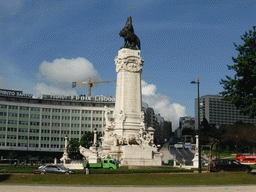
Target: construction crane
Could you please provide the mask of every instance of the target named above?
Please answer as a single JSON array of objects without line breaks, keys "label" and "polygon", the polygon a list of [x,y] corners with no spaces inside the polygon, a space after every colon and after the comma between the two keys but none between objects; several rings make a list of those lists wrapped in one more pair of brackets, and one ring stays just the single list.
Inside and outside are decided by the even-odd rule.
[{"label": "construction crane", "polygon": [[[116,79],[114,80],[96,81],[91,81],[91,77],[90,77],[88,82],[83,82],[79,83],[75,82],[72,82],[72,88],[74,88],[78,85],[86,85],[87,83],[88,87],[88,96],[91,96],[91,89],[93,85],[93,84],[100,83],[107,83],[111,82],[116,81]],[[149,78],[153,78],[153,76],[147,76],[145,77],[140,78],[142,79]]]},{"label": "construction crane", "polygon": [[100,83],[106,83],[104,82],[108,83],[113,81],[117,81],[116,80],[112,80],[100,81],[91,81],[91,77],[90,77],[88,82],[83,82],[79,83],[75,82],[72,82],[72,88],[74,88],[78,85],[84,85],[88,84],[88,96],[91,96],[91,89],[93,85],[93,84]]}]

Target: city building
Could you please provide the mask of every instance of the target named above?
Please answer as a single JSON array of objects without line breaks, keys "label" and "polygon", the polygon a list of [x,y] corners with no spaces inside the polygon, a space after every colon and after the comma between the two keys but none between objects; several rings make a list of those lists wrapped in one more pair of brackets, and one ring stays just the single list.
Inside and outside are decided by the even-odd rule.
[{"label": "city building", "polygon": [[179,127],[175,130],[174,134],[175,138],[179,139],[182,138],[182,131],[181,127]]},{"label": "city building", "polygon": [[179,120],[179,128],[182,128],[182,124],[186,117],[180,117]]},{"label": "city building", "polygon": [[170,121],[164,121],[164,132],[163,133],[164,141],[166,141],[170,140],[170,139],[172,135],[172,122]]},{"label": "city building", "polygon": [[[201,97],[200,98],[200,122],[202,122],[204,117],[206,118],[210,125],[211,124],[215,124],[217,127],[221,125],[230,125],[235,123],[238,121],[242,121],[245,123],[252,123],[256,126],[256,122],[255,119],[252,119],[245,115],[241,115],[239,111],[234,104],[230,101],[224,100],[222,96],[216,95],[206,95]],[[196,98],[195,101],[195,124],[196,130],[198,127],[198,98]]]},{"label": "city building", "polygon": [[110,110],[109,119],[112,119],[115,103],[115,98],[111,97],[97,96],[90,97],[81,95],[77,96],[42,95],[40,98],[33,98],[33,95],[29,94],[25,94],[21,91],[8,90],[0,89],[0,150],[12,150],[35,151],[62,152],[64,147],[64,137],[81,139],[81,136],[87,132],[95,129],[99,132],[102,132],[102,129],[106,123],[104,116],[105,111],[104,107],[107,106]]},{"label": "city building", "polygon": [[154,126],[155,130],[155,140],[157,144],[160,144],[164,142],[164,118],[159,114],[155,114],[155,120],[154,124],[155,128]]},{"label": "city building", "polygon": [[195,118],[190,117],[186,116],[186,118],[185,116],[181,123],[181,129],[183,130],[185,128],[195,129]]}]

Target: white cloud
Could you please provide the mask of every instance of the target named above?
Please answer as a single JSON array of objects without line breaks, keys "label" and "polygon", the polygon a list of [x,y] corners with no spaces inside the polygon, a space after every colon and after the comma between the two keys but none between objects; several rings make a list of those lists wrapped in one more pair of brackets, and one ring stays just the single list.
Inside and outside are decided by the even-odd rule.
[{"label": "white cloud", "polygon": [[[88,60],[78,57],[80,58],[72,59],[66,59],[62,58],[60,59],[56,59],[51,63],[52,62],[43,61],[40,66],[40,71],[37,76],[42,80],[46,81],[57,87],[62,88],[71,87],[71,83],[74,82],[81,82],[88,81],[91,76],[91,80],[99,80],[100,78],[98,74],[97,70],[95,70],[92,63],[91,64]],[[83,87],[86,88],[87,86]]]},{"label": "white cloud", "polygon": [[169,120],[172,121],[172,129],[175,130],[179,125],[179,118],[182,116],[186,116],[185,109],[185,107],[177,103],[170,103],[169,98],[166,96],[159,93],[156,94],[156,86],[152,84],[147,84],[143,79],[141,83],[142,85],[142,96],[143,102],[146,102],[149,106],[153,108],[156,114],[160,113],[161,116],[164,117],[165,120]]},{"label": "white cloud", "polygon": [[147,84],[143,79],[141,82],[142,90],[142,94],[145,95],[155,95],[156,89],[156,85],[151,84]]},{"label": "white cloud", "polygon": [[74,90],[67,90],[59,88],[52,86],[48,86],[44,83],[37,83],[35,87],[34,86],[34,91],[35,95],[34,96],[38,97],[43,94],[52,95],[63,95],[68,96],[73,95],[77,95],[77,92]]}]

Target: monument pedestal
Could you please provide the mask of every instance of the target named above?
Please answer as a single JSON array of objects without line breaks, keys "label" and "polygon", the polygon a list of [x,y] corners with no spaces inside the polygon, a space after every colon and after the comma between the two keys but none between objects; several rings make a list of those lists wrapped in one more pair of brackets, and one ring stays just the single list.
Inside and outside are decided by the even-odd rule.
[{"label": "monument pedestal", "polygon": [[101,163],[101,158],[97,155],[99,154],[94,153],[93,154],[89,156],[88,161],[90,163]]},{"label": "monument pedestal", "polygon": [[120,163],[121,166],[133,165],[138,166],[161,166],[162,164],[162,154],[158,153],[160,152],[154,151],[153,152],[152,147],[147,147],[143,148],[142,146],[138,145],[132,145],[128,146],[122,146],[123,155],[122,155]]},{"label": "monument pedestal", "polygon": [[129,137],[129,135],[137,135],[140,129],[144,129],[144,113],[142,112],[141,89],[141,78],[142,68],[144,60],[140,56],[140,50],[135,50],[124,48],[118,51],[118,55],[115,59],[116,70],[117,74],[116,97],[115,107],[114,114],[114,123],[115,125],[114,130],[114,134],[121,136]]}]

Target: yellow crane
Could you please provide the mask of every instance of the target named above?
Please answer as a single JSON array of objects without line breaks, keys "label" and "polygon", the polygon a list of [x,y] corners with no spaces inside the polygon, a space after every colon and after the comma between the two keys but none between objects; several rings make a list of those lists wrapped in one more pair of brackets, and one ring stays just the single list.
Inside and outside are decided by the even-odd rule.
[{"label": "yellow crane", "polygon": [[[116,79],[114,80],[96,81],[91,81],[91,77],[90,77],[88,82],[83,82],[79,83],[75,82],[72,82],[72,88],[74,88],[78,85],[86,85],[87,83],[88,87],[88,96],[91,96],[91,89],[93,85],[93,84],[100,83],[107,83],[111,82],[116,81]],[[153,76],[145,76],[147,77],[142,77],[142,79],[149,78],[153,78]]]},{"label": "yellow crane", "polygon": [[79,83],[75,82],[72,82],[72,88],[74,88],[78,85],[84,85],[88,84],[88,96],[91,96],[91,87],[92,89],[93,84],[100,83],[106,83],[104,82],[108,83],[113,81],[117,81],[116,80],[112,80],[98,81],[91,81],[91,77],[90,77],[88,82],[83,82]]}]

